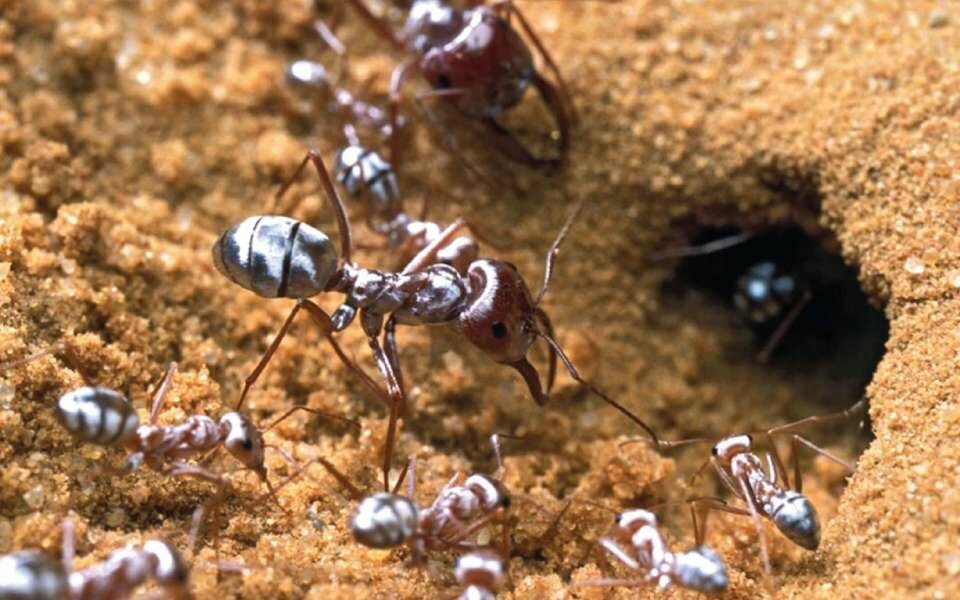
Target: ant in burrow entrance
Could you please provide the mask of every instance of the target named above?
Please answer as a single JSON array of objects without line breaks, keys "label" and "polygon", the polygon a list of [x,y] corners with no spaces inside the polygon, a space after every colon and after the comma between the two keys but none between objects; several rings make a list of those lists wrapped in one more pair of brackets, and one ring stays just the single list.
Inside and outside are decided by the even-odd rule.
[{"label": "ant in burrow entrance", "polygon": [[[803,426],[849,417],[866,406],[866,400],[862,399],[845,410],[828,415],[815,415],[756,434],[765,440],[769,448],[764,462],[754,451],[754,436],[749,434],[728,436],[714,443],[710,456],[692,477],[697,477],[708,465],[712,465],[724,487],[746,506],[746,510],[735,507],[716,497],[699,497],[690,499],[697,545],[702,544],[706,534],[707,519],[711,510],[749,516],[753,519],[760,544],[760,551],[765,573],[769,576],[771,571],[766,538],[760,518],[770,520],[788,539],[807,550],[815,550],[819,547],[821,527],[815,507],[802,492],[802,473],[799,462],[799,448],[804,447],[821,455],[852,473],[854,466],[815,444],[795,431]],[[793,486],[784,463],[780,456],[773,438],[778,435],[789,435],[791,439],[791,461],[793,465]],[[710,439],[698,438],[685,440],[659,442],[660,448],[669,448],[699,443],[710,443]]]},{"label": "ant in burrow entrance", "polygon": [[133,545],[113,551],[104,561],[80,571],[73,571],[74,549],[74,537],[72,520],[66,518],[63,523],[62,562],[57,562],[39,550],[24,550],[0,557],[0,598],[16,600],[123,600],[130,597],[136,588],[152,580],[171,600],[187,600],[191,598],[188,581],[189,572],[179,553],[164,540],[148,540],[138,547]]},{"label": "ant in burrow entrance", "polygon": [[[440,0],[413,0],[397,1],[398,6],[409,10],[402,36],[398,36],[387,22],[374,15],[361,0],[348,0],[372,29],[391,44],[393,48],[411,56],[394,70],[390,84],[390,112],[393,119],[397,118],[403,85],[415,74],[420,73],[432,89],[418,96],[418,100],[430,98],[445,98],[462,114],[483,124],[500,151],[512,160],[540,167],[555,167],[562,163],[569,148],[570,129],[576,116],[569,92],[557,65],[524,16],[510,0],[496,0],[489,6],[473,1],[469,9],[457,9]],[[555,158],[536,157],[498,119],[502,113],[517,106],[531,85],[535,88],[556,122],[559,133],[558,147],[559,156]],[[512,24],[513,16],[553,76],[555,84],[544,78],[535,67],[532,52]],[[390,159],[396,165],[399,158],[399,145],[396,137],[392,137]]]},{"label": "ant in burrow entrance", "polygon": [[[436,263],[437,254],[464,224],[458,220],[446,228],[399,272],[361,268],[352,262],[352,237],[346,211],[318,152],[310,149],[292,177],[277,191],[277,201],[312,162],[339,225],[341,258],[326,234],[304,223],[282,216],[252,216],[222,233],[212,248],[215,267],[229,280],[265,298],[287,297],[297,302],[256,367],[247,378],[237,406],[241,406],[249,390],[273,356],[300,310],[306,310],[343,363],[388,407],[389,415],[383,466],[384,488],[388,489],[388,479],[398,419],[405,411],[406,400],[395,337],[396,325],[448,325],[497,362],[515,369],[523,378],[535,402],[546,404],[555,377],[558,358],[572,378],[644,429],[653,440],[658,439],[651,428],[616,401],[582,378],[555,338],[551,321],[540,304],[550,284],[559,247],[582,207],[581,202],[564,225],[547,254],[543,284],[534,298],[522,277],[512,263],[491,259],[474,260],[462,275],[449,265]],[[351,324],[358,312],[374,361],[387,385],[386,392],[344,353],[333,335]],[[541,385],[539,373],[526,356],[536,339],[544,339],[550,351],[546,393]],[[330,315],[308,298],[330,291],[346,295],[342,304]]]},{"label": "ant in burrow entrance", "polygon": [[676,269],[675,284],[668,284],[667,288],[692,285],[731,299],[734,307],[752,327],[756,337],[763,342],[756,358],[761,362],[768,362],[774,352],[791,359],[810,360],[806,357],[838,357],[847,378],[854,372],[858,381],[868,378],[881,354],[887,328],[883,315],[871,306],[859,286],[855,270],[844,264],[842,258],[829,250],[830,239],[815,238],[799,227],[774,227],[759,230],[737,231],[730,228],[708,228],[700,232],[693,245],[661,251],[650,256],[654,260],[685,258]]},{"label": "ant in burrow entrance", "polygon": [[620,579],[608,578],[578,582],[573,587],[643,587],[654,585],[663,590],[675,585],[702,592],[719,592],[725,590],[729,583],[724,562],[714,551],[702,544],[701,537],[697,535],[697,546],[686,552],[674,552],[670,550],[659,528],[656,516],[648,510],[634,509],[616,513],[613,533],[600,539],[600,545],[615,558],[632,570],[641,573],[642,579]]},{"label": "ant in burrow entrance", "polygon": [[[122,467],[104,467],[104,472],[111,475],[128,475],[144,465],[161,474],[172,477],[191,477],[212,483],[218,487],[218,494],[195,510],[190,536],[191,546],[196,538],[205,512],[215,512],[231,485],[222,475],[202,466],[183,461],[195,457],[207,458],[222,447],[247,469],[253,471],[268,489],[268,494],[283,511],[265,468],[265,448],[275,448],[291,465],[295,461],[280,448],[264,443],[263,434],[296,412],[302,411],[345,422],[359,428],[358,424],[350,420],[302,406],[293,407],[262,431],[241,413],[234,411],[223,414],[218,421],[204,415],[194,415],[175,425],[160,425],[157,421],[177,369],[177,363],[173,362],[168,367],[151,400],[149,424],[142,424],[131,402],[121,393],[109,388],[85,386],[68,391],[59,398],[55,410],[56,419],[78,440],[107,448],[122,448],[130,452]],[[0,366],[0,372],[23,365],[53,353],[62,343],[25,358]],[[283,485],[292,480],[304,467],[300,467]]]}]

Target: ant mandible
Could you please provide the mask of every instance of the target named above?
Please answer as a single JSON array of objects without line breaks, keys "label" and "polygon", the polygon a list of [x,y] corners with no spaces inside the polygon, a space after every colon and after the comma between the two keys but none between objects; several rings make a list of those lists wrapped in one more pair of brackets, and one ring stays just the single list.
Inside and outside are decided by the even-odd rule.
[{"label": "ant mandible", "polygon": [[[570,128],[576,117],[569,92],[557,65],[524,16],[510,0],[496,0],[488,6],[482,4],[466,9],[457,9],[440,0],[415,0],[396,3],[409,10],[402,36],[398,36],[386,22],[372,13],[362,0],[348,0],[367,23],[396,49],[412,56],[394,70],[390,85],[390,108],[392,119],[396,122],[403,84],[419,72],[433,89],[418,98],[442,97],[451,102],[460,113],[483,123],[502,153],[516,161],[539,167],[556,167],[562,162],[569,148]],[[497,119],[502,113],[518,105],[532,83],[555,120],[559,131],[558,158],[536,157]],[[535,67],[531,51],[510,21],[515,18],[555,78],[555,85],[543,77]],[[391,162],[397,163],[399,156],[397,136],[391,136]]]},{"label": "ant mandible", "polygon": [[136,588],[152,580],[171,600],[188,600],[192,598],[188,585],[188,569],[178,552],[164,540],[148,540],[139,547],[129,546],[113,551],[106,560],[80,571],[73,571],[74,545],[72,520],[66,519],[63,523],[63,539],[62,562],[58,563],[42,552],[35,550],[25,550],[0,557],[0,598],[14,600],[123,600],[130,597]]},{"label": "ant mandible", "polygon": [[[582,207],[582,201],[564,225],[547,254],[543,284],[534,298],[516,267],[507,262],[493,259],[474,260],[462,275],[449,265],[436,263],[437,254],[463,225],[462,221],[449,225],[399,272],[361,268],[352,261],[352,237],[346,209],[318,152],[310,149],[292,177],[277,191],[277,201],[312,162],[339,225],[341,258],[326,234],[306,224],[284,216],[252,216],[222,233],[211,249],[215,266],[229,280],[265,298],[286,297],[297,301],[261,360],[247,378],[237,408],[273,356],[300,310],[307,310],[340,359],[388,406],[389,418],[383,464],[384,486],[386,490],[398,419],[405,411],[405,397],[395,337],[396,325],[449,325],[496,362],[513,368],[523,377],[534,400],[541,405],[547,403],[560,359],[572,378],[642,427],[655,442],[657,437],[651,428],[616,401],[582,378],[555,338],[551,321],[540,305],[550,283],[560,245]],[[385,393],[362,369],[347,357],[332,335],[350,325],[358,313],[375,362],[388,387]],[[538,337],[548,343],[550,354],[546,393],[541,385],[540,375],[526,355]],[[342,304],[330,315],[308,298],[329,291],[346,295]]]}]

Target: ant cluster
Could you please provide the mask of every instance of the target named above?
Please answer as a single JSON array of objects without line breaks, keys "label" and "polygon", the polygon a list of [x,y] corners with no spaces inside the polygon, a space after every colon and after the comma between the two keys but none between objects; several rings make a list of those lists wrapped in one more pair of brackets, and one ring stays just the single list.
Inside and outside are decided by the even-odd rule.
[{"label": "ant cluster", "polygon": [[[400,114],[403,88],[418,74],[431,88],[416,100],[441,99],[485,127],[491,145],[508,158],[534,167],[561,168],[576,118],[568,90],[553,59],[522,13],[508,0],[458,9],[438,0],[409,1],[409,15],[401,36],[359,0],[349,0],[348,5],[370,28],[408,58],[392,73],[388,108],[382,109],[341,89],[321,64],[298,60],[287,68],[288,81],[322,93],[344,121],[345,146],[335,155],[331,175],[320,153],[311,149],[272,201],[276,207],[303,171],[312,165],[337,224],[340,249],[324,231],[287,216],[268,214],[248,217],[224,231],[212,246],[212,262],[225,279],[261,297],[294,299],[294,306],[246,381],[235,407],[217,419],[197,414],[169,426],[157,422],[178,365],[171,362],[153,397],[146,424],[123,393],[103,387],[80,387],[62,395],[54,408],[58,422],[80,442],[127,451],[125,463],[102,471],[117,478],[144,466],[166,477],[191,477],[214,484],[217,492],[195,510],[188,539],[193,547],[205,515],[215,514],[233,487],[226,477],[205,465],[208,455],[222,448],[259,478],[276,504],[278,487],[266,475],[264,432],[299,410],[356,423],[300,406],[292,408],[263,430],[242,413],[245,399],[277,351],[301,311],[306,312],[344,366],[387,409],[388,421],[382,457],[383,492],[366,493],[324,457],[300,465],[277,447],[298,476],[311,462],[323,466],[357,505],[348,525],[355,542],[376,549],[408,547],[411,565],[422,564],[431,552],[458,552],[454,574],[465,599],[492,598],[505,583],[510,543],[478,543],[478,533],[510,510],[498,435],[491,436],[499,468],[496,475],[455,475],[425,508],[415,500],[416,459],[411,456],[393,487],[389,484],[399,426],[409,407],[396,333],[398,326],[446,325],[493,361],[517,371],[537,405],[547,404],[560,363],[574,380],[641,428],[654,448],[665,449],[706,440],[662,441],[649,425],[581,375],[558,341],[542,302],[550,286],[559,249],[581,209],[577,205],[546,254],[544,280],[535,295],[515,266],[503,260],[482,257],[478,228],[461,218],[445,226],[428,220],[427,203],[416,217],[406,211],[394,167],[400,159],[399,136],[407,121]],[[742,433],[716,441],[707,461],[740,507],[710,496],[688,498],[697,545],[688,551],[671,551],[653,513],[636,507],[617,514],[613,529],[599,545],[635,576],[578,582],[575,586],[678,586],[709,593],[725,590],[729,581],[723,559],[704,544],[708,514],[718,511],[751,517],[756,527],[764,570],[771,573],[763,520],[769,520],[791,541],[812,551],[820,544],[820,521],[812,502],[803,494],[798,449],[809,448],[852,470],[852,466],[797,433],[802,426],[852,414],[864,401],[839,414],[812,417],[760,433],[771,449],[763,461],[754,449],[754,437]],[[170,543],[155,539],[114,552],[102,564],[73,572],[73,524],[65,518],[62,562],[30,549],[0,558],[0,598],[115,600],[130,596],[136,587],[151,580],[170,598],[190,598],[187,565]],[[761,263],[737,283],[737,303],[755,322],[784,316],[786,328],[810,297],[793,279]],[[552,114],[558,133],[558,157],[535,157],[498,118],[519,103],[532,85]],[[387,270],[355,263],[351,221],[336,186],[337,182],[364,215],[368,226],[397,261]],[[336,337],[357,320],[366,339],[380,382],[348,356]],[[789,434],[793,447],[793,483],[772,439]],[[527,356],[538,339],[546,344],[548,359],[546,380]],[[360,142],[360,132],[373,132],[389,147],[389,160]],[[312,299],[327,294],[340,295],[340,305],[330,314]],[[51,348],[1,367],[5,371],[56,352]],[[343,49],[332,30],[319,22],[317,27],[331,47]],[[553,80],[538,72],[530,42]],[[781,333],[760,354],[768,357]]]}]

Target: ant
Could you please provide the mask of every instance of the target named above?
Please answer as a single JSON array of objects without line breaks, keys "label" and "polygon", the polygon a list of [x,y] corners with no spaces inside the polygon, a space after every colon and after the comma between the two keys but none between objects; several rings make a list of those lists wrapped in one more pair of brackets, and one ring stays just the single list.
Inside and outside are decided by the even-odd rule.
[{"label": "ant", "polygon": [[454,571],[456,579],[465,588],[457,600],[494,600],[496,591],[503,584],[505,577],[503,561],[496,553],[479,550],[469,552],[458,557]]},{"label": "ant", "polygon": [[[284,297],[296,299],[296,303],[256,367],[246,379],[237,408],[273,356],[300,310],[306,310],[341,360],[388,407],[389,417],[383,464],[384,489],[389,489],[388,480],[398,419],[405,411],[406,401],[395,336],[397,325],[448,325],[497,362],[515,369],[523,378],[533,399],[542,406],[548,401],[559,358],[572,378],[643,428],[655,442],[655,432],[631,412],[581,377],[554,337],[552,323],[540,304],[550,284],[559,247],[583,206],[580,202],[560,231],[547,254],[543,284],[534,297],[519,272],[510,262],[479,258],[468,265],[465,276],[449,265],[436,263],[437,255],[464,224],[460,220],[448,226],[399,272],[361,268],[352,261],[352,237],[346,209],[318,152],[310,149],[291,178],[276,192],[275,203],[312,162],[338,222],[341,258],[326,234],[306,224],[284,216],[252,216],[222,233],[212,247],[214,265],[227,279],[265,298]],[[345,354],[332,335],[350,325],[358,314],[375,363],[387,386],[386,392]],[[548,344],[550,352],[546,392],[541,385],[539,373],[526,355],[538,337]],[[341,305],[330,315],[308,298],[329,291],[346,295]]]},{"label": "ant", "polygon": [[577,583],[575,587],[610,587],[617,586],[640,587],[654,584],[663,590],[675,585],[702,592],[719,592],[727,589],[728,581],[725,564],[715,552],[701,544],[699,538],[697,547],[685,552],[674,552],[669,549],[659,529],[656,516],[651,512],[641,509],[633,509],[615,515],[615,525],[612,535],[601,538],[601,546],[630,569],[642,573],[642,579],[601,579]]},{"label": "ant", "polygon": [[[360,145],[357,139],[338,151],[334,160],[333,171],[337,179],[352,198],[363,198],[368,226],[376,233],[386,238],[386,248],[398,251],[401,264],[405,264],[437,238],[442,230],[438,224],[426,220],[429,204],[425,199],[419,217],[413,217],[404,211],[395,173],[390,163],[374,150],[367,149]],[[479,258],[479,246],[475,240],[465,236],[458,236],[436,251],[436,262],[453,266],[461,276],[466,275],[470,265]],[[474,236],[480,238],[475,227],[462,219],[457,221],[469,229]]]},{"label": "ant", "polygon": [[160,540],[148,540],[139,547],[129,546],[113,551],[106,560],[81,571],[73,571],[74,545],[72,520],[66,519],[63,523],[63,541],[62,562],[58,563],[42,552],[35,550],[26,550],[0,557],[0,598],[16,600],[122,600],[130,597],[136,588],[152,579],[173,600],[189,600],[191,596],[188,585],[188,569],[178,552],[167,542]]},{"label": "ant", "polygon": [[[396,122],[403,85],[415,74],[420,73],[432,89],[417,98],[445,98],[462,114],[483,124],[502,153],[512,160],[538,167],[556,167],[563,161],[569,147],[570,128],[576,117],[567,87],[555,62],[524,16],[510,0],[496,0],[489,6],[474,1],[469,9],[458,9],[441,0],[418,0],[396,1],[397,5],[410,10],[402,36],[398,36],[386,22],[372,13],[362,0],[349,0],[351,4],[369,26],[396,49],[409,55],[408,59],[394,70],[390,84],[390,116]],[[536,157],[497,119],[501,114],[519,104],[531,83],[554,118],[559,132],[559,158]],[[535,67],[531,50],[511,22],[513,16],[557,81],[555,85],[543,77]],[[391,139],[391,162],[397,164],[399,143],[395,135]]]},{"label": "ant", "polygon": [[[862,398],[848,409],[829,415],[810,416],[788,424],[772,428],[759,435],[768,441],[769,448],[764,461],[753,451],[754,437],[748,433],[722,438],[713,445],[710,458],[699,468],[694,477],[698,476],[709,464],[713,466],[721,482],[732,494],[746,505],[747,510],[730,506],[720,498],[707,497],[691,499],[697,545],[702,544],[706,531],[707,518],[711,510],[752,517],[760,542],[760,550],[765,572],[769,575],[771,571],[765,534],[761,524],[761,518],[769,520],[790,540],[807,550],[816,550],[820,542],[820,521],[814,506],[802,492],[802,475],[799,463],[799,450],[801,446],[815,451],[853,473],[855,467],[795,432],[797,428],[810,424],[848,417],[861,409],[867,403]],[[793,487],[773,439],[774,435],[789,435],[791,439],[791,458],[793,465]],[[661,446],[672,447],[708,441],[703,439],[660,441]]]},{"label": "ant", "polygon": [[[122,467],[105,469],[111,475],[127,475],[144,465],[161,474],[173,477],[184,476],[197,478],[215,484],[221,490],[212,500],[198,508],[194,516],[191,540],[195,538],[204,512],[217,507],[229,485],[220,474],[198,465],[183,462],[184,459],[212,453],[222,446],[247,469],[253,471],[268,489],[269,494],[281,509],[275,488],[268,479],[265,464],[265,444],[262,431],[238,411],[227,412],[217,421],[205,415],[195,415],[176,425],[159,425],[157,420],[177,369],[177,363],[171,362],[152,399],[149,424],[142,424],[130,401],[121,393],[105,387],[81,387],[67,392],[59,398],[55,411],[56,419],[77,439],[104,447],[123,447],[130,453]],[[332,418],[339,418],[307,407],[297,406],[287,411],[264,431],[273,427],[297,411],[304,411]],[[7,365],[3,369],[24,364],[53,352],[49,349]],[[293,462],[282,450],[276,448],[288,461]],[[352,421],[341,419],[354,425]]]},{"label": "ant", "polygon": [[[766,341],[757,355],[757,361],[766,363],[803,310],[813,298],[811,282],[797,269],[786,269],[783,265],[771,260],[752,261],[736,278],[732,296],[734,307],[753,325],[769,332]],[[726,250],[744,243],[757,236],[759,232],[744,232],[715,239],[703,244],[666,250],[652,255],[654,260],[703,256]]]},{"label": "ant", "polygon": [[[462,474],[456,473],[441,490],[429,507],[420,510],[414,502],[416,458],[412,456],[391,492],[379,492],[365,497],[342,473],[326,461],[320,461],[354,499],[362,499],[351,519],[351,533],[356,541],[371,548],[385,549],[407,544],[411,547],[414,563],[422,562],[427,552],[443,549],[475,550],[475,546],[463,541],[490,522],[502,516],[511,506],[510,496],[498,477],[475,473],[461,483]],[[495,433],[491,438],[498,465],[498,474],[503,471],[499,440]],[[407,496],[398,495],[397,492],[405,477],[409,477]]]}]

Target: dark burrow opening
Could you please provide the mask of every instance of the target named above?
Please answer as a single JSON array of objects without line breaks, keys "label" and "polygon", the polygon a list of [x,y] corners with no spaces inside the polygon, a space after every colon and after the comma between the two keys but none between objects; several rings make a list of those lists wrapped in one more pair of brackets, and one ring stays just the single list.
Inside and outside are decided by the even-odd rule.
[{"label": "dark burrow opening", "polygon": [[[736,326],[750,331],[753,339],[752,348],[745,349],[760,366],[778,371],[786,376],[799,373],[814,377],[837,391],[826,399],[823,412],[845,409],[861,397],[883,355],[890,328],[885,317],[860,288],[856,268],[846,264],[836,249],[839,245],[826,233],[817,231],[817,238],[797,226],[783,226],[747,232],[735,227],[708,227],[700,229],[690,240],[690,246],[680,249],[691,255],[694,248],[719,248],[680,258],[672,277],[662,287],[664,300],[678,300],[691,293],[701,294],[723,306]],[[742,349],[729,349],[734,354]]]}]

